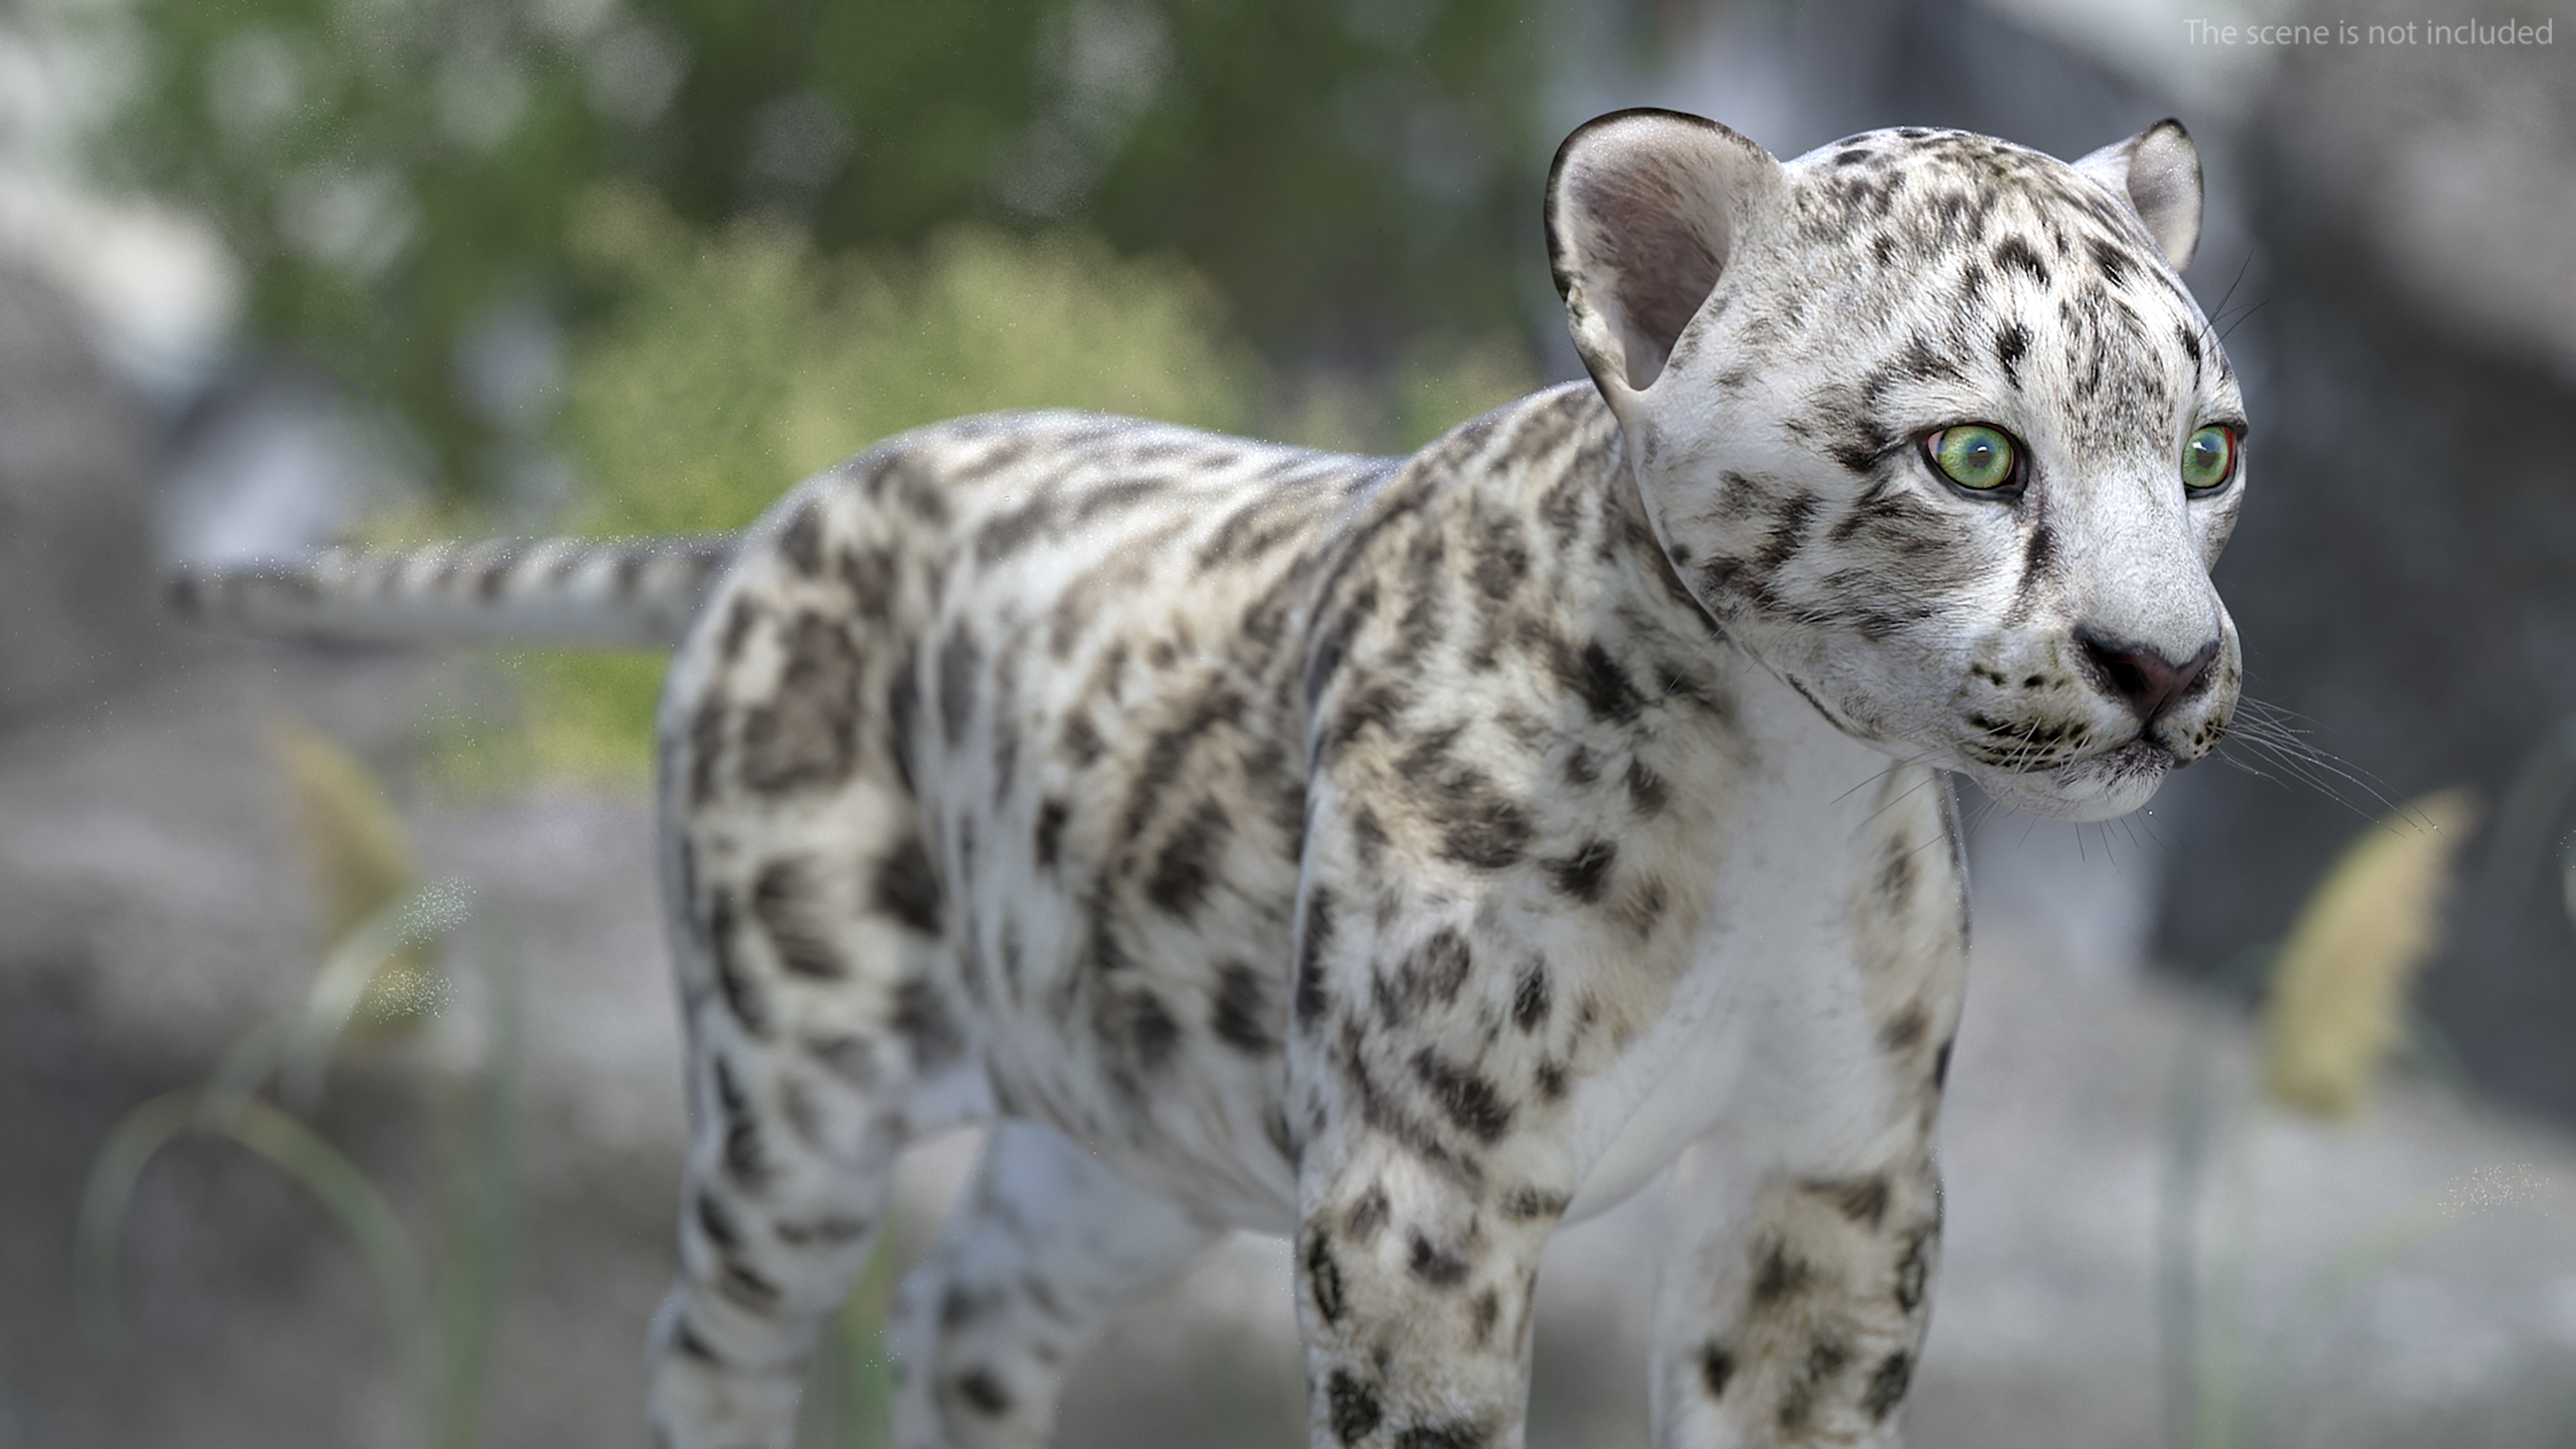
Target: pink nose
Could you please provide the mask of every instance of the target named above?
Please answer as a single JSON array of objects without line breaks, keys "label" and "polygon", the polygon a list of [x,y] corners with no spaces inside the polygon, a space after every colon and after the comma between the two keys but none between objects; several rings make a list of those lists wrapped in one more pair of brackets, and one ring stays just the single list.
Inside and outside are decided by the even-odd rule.
[{"label": "pink nose", "polygon": [[2127,703],[2143,724],[2151,722],[2167,709],[2196,692],[2206,679],[2220,651],[2220,641],[2213,637],[2188,659],[2177,663],[2152,647],[2116,641],[2089,628],[2078,629],[2077,638],[2097,685],[2106,693]]}]

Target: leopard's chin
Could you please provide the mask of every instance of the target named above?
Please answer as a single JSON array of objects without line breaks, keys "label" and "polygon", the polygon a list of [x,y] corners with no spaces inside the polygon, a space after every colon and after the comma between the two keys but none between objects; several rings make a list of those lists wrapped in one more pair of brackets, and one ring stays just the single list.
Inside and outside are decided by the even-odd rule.
[{"label": "leopard's chin", "polygon": [[2149,801],[2178,761],[2171,750],[2150,740],[2141,739],[2051,770],[2021,773],[1971,766],[1965,772],[1988,796],[2021,813],[2047,819],[2084,823],[2113,819],[2135,811]]}]

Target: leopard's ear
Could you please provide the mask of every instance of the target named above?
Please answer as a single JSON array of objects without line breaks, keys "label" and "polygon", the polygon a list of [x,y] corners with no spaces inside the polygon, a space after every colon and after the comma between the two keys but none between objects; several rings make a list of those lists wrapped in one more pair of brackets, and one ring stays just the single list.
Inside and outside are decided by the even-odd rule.
[{"label": "leopard's ear", "polygon": [[1625,419],[1632,399],[1656,382],[1682,332],[1715,287],[1752,211],[1780,194],[1785,185],[1778,162],[1761,147],[1711,120],[1674,112],[1637,108],[1598,117],[1572,132],[1556,154],[1546,192],[1546,222],[1552,275],[1568,309],[1573,341],[1606,400]]},{"label": "leopard's ear", "polygon": [[2202,174],[2196,148],[2179,120],[2168,118],[2132,137],[2096,151],[2073,163],[2076,168],[2128,203],[2171,265],[2178,271],[2189,267],[2199,240],[2203,207]]}]

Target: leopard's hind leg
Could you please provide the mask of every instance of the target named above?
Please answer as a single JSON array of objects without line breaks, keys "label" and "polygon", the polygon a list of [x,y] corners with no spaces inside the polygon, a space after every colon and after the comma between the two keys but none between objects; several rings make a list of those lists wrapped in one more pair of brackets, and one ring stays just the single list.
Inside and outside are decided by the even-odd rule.
[{"label": "leopard's hind leg", "polygon": [[[906,1139],[989,1111],[989,1087],[961,1001],[947,907],[900,751],[911,663],[824,578],[762,578],[758,564],[710,603],[710,615],[676,661],[662,716],[665,894],[687,1035],[690,1136],[681,1217],[682,1269],[652,1332],[652,1418],[671,1449],[788,1449],[805,1362],[822,1322],[841,1307],[884,1219],[896,1157]],[[794,572],[806,550],[786,547],[771,567]]]},{"label": "leopard's hind leg", "polygon": [[1063,1376],[1079,1351],[1118,1304],[1181,1268],[1223,1234],[1180,1208],[1124,1181],[1052,1128],[1006,1117],[993,1125],[975,1178],[928,1254],[902,1285],[892,1327],[899,1379],[894,1440],[897,1449],[1042,1449],[1048,1442]]}]

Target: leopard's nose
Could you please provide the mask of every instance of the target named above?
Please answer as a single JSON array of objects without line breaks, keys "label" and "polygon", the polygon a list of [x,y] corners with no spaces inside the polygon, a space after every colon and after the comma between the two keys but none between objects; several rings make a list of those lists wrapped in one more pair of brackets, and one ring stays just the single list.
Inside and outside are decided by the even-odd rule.
[{"label": "leopard's nose", "polygon": [[2090,628],[2079,628],[2076,636],[2085,661],[2099,689],[2127,703],[2145,725],[2167,709],[2196,692],[2205,681],[2220,651],[2220,640],[2212,638],[2186,660],[2176,662],[2152,646],[2119,641]]}]

